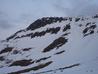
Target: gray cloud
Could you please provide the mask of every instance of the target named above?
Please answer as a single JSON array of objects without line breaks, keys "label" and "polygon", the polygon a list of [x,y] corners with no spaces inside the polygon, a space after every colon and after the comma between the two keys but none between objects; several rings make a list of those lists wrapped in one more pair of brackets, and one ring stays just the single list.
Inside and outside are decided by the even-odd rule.
[{"label": "gray cloud", "polygon": [[8,22],[7,15],[8,14],[3,13],[5,12],[0,11],[0,29],[8,29],[12,27],[12,25]]},{"label": "gray cloud", "polygon": [[83,16],[96,15],[94,14],[98,13],[98,0],[90,0],[92,1],[88,0],[58,0],[58,2],[56,2],[54,6],[56,9],[57,10],[64,13],[68,16]]},{"label": "gray cloud", "polygon": [[0,28],[3,29],[9,29],[13,26],[9,24],[7,20],[0,20]]}]

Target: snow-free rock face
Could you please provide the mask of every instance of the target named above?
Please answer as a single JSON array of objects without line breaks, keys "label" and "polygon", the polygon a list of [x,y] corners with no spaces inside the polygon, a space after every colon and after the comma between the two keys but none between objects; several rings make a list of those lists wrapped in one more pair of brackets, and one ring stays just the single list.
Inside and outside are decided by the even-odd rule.
[{"label": "snow-free rock face", "polygon": [[98,41],[98,15],[96,15],[92,17],[44,17],[35,21],[29,26],[25,29],[18,31],[14,34],[6,39],[0,42],[0,73],[3,74],[52,74],[66,74],[64,73],[71,74],[98,74],[98,54],[98,45],[97,47]]}]

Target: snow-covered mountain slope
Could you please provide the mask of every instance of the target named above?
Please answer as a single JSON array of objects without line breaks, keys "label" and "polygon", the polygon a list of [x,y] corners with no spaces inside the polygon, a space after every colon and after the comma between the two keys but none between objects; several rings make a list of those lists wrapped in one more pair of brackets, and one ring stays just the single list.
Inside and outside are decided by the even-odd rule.
[{"label": "snow-covered mountain slope", "polygon": [[25,29],[19,31],[14,34],[6,39],[0,42],[0,74],[97,74],[98,72],[98,45],[97,47],[98,41],[98,15],[96,15],[92,17],[44,17],[35,21],[29,26]]}]

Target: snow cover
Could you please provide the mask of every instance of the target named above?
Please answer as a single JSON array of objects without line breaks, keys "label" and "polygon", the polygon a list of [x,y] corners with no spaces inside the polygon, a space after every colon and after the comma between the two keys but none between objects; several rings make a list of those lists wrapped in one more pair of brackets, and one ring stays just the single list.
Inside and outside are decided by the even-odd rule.
[{"label": "snow cover", "polygon": [[[2,56],[4,56],[5,60],[1,61],[0,62],[0,74],[14,74],[14,72],[20,71],[31,68],[40,64],[46,63],[47,62],[52,61],[52,63],[45,67],[38,70],[33,70],[26,72],[20,72],[20,74],[97,74],[98,72],[98,54],[97,56],[98,48],[97,46],[98,42],[98,30],[97,26],[94,30],[94,33],[86,36],[83,36],[83,31],[86,27],[86,24],[90,22],[92,23],[94,22],[98,27],[98,18],[87,17],[86,20],[83,16],[84,20],[80,20],[76,22],[75,19],[78,17],[74,17],[73,19],[72,17],[72,21],[68,20],[63,21],[59,22],[52,23],[43,27],[33,30],[29,30],[24,32],[18,33],[17,36],[20,36],[25,35],[31,33],[40,32],[44,30],[47,30],[47,28],[53,28],[60,27],[60,31],[56,34],[46,33],[44,36],[38,37],[37,36],[33,38],[29,37],[26,37],[15,39],[14,38],[8,41],[0,42],[0,52],[6,47],[14,47],[12,51],[6,53],[0,54],[0,58]],[[68,41],[68,42],[63,45],[57,49],[58,48],[55,48],[48,52],[42,52],[44,48],[45,48],[51,44],[54,41],[66,33],[70,33],[70,34],[63,36],[64,37],[69,40]],[[52,56],[51,57],[45,60],[43,60],[37,63],[35,62],[34,63],[27,66],[8,66],[14,61],[26,59],[32,59],[32,61],[36,61],[37,60],[41,58],[48,57],[50,56]],[[64,26],[66,26],[66,24],[69,24],[70,22],[71,29],[67,30],[68,31],[63,32]],[[17,50],[21,53],[15,54],[13,54],[14,49],[15,50]],[[25,52],[22,50],[26,48],[31,48],[29,51],[25,51]],[[57,52],[61,52],[59,51],[66,51],[60,54],[56,54]],[[8,63],[7,63],[5,62],[9,60],[12,62]],[[82,26],[78,26],[81,24],[82,24]],[[70,69],[70,66],[74,66],[72,67]],[[83,18],[81,17],[80,17],[81,19]],[[94,24],[89,24],[92,25]]]}]

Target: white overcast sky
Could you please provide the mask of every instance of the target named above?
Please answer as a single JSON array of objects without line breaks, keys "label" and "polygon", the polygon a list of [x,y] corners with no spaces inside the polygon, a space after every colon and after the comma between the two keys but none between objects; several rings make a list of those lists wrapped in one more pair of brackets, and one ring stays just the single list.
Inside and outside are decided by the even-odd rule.
[{"label": "white overcast sky", "polygon": [[0,0],[0,40],[4,39],[17,31],[21,29],[25,28],[31,24],[32,22],[38,18],[40,18],[44,16],[44,17],[47,16],[64,16],[62,17],[69,16],[86,16],[93,15],[97,13],[98,13],[98,0]]}]

